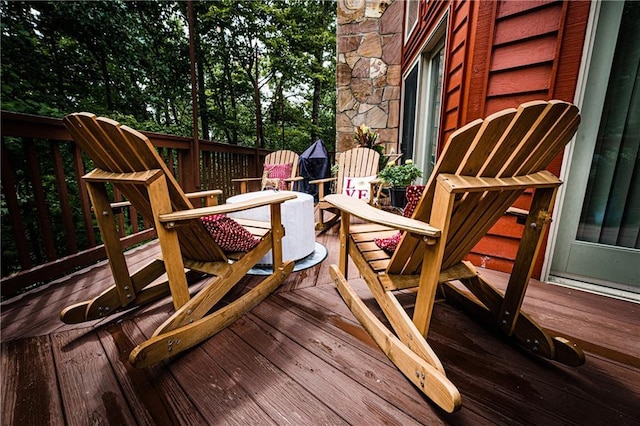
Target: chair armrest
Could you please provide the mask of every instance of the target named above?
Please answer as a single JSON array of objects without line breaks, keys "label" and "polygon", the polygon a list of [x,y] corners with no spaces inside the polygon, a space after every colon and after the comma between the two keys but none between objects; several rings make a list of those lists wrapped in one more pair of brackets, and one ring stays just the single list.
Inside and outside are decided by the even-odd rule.
[{"label": "chair armrest", "polygon": [[440,230],[424,222],[398,215],[378,209],[363,201],[341,194],[333,194],[325,196],[325,201],[337,208],[352,215],[369,222],[387,226],[413,234],[428,237],[440,237]]},{"label": "chair armrest", "polygon": [[300,176],[295,176],[297,177],[282,179],[285,182],[293,182],[300,181],[304,179],[304,177]]},{"label": "chair armrest", "polygon": [[208,190],[190,193],[185,194],[188,199],[200,198],[214,196],[218,196],[223,194],[222,190],[217,189],[215,190]]},{"label": "chair armrest", "polygon": [[548,171],[544,170],[539,172],[527,175],[503,178],[491,178],[468,176],[449,174],[439,174],[438,179],[447,187],[447,191],[451,193],[470,192],[498,191],[519,189],[536,188],[549,188],[561,186],[562,181]]},{"label": "chair armrest", "polygon": [[208,190],[190,193],[185,194],[188,199],[199,199],[206,198],[205,202],[206,206],[213,206],[218,204],[218,196],[222,196],[223,192],[224,191],[216,189],[217,190]]},{"label": "chair armrest", "polygon": [[[188,199],[200,198],[207,197],[218,196],[223,194],[223,190],[206,190],[204,191],[194,192],[185,194]],[[120,202],[115,202],[110,204],[112,209],[119,209],[131,206],[131,203],[128,201],[124,201]]]},{"label": "chair armrest", "polygon": [[298,195],[290,194],[278,193],[255,198],[251,200],[236,203],[179,211],[160,215],[159,220],[163,223],[169,223],[200,218],[206,216],[216,214],[223,214],[251,209],[253,208],[282,203],[288,200],[295,199]]},{"label": "chair armrest", "polygon": [[330,178],[326,178],[309,181],[309,184],[316,184],[325,183],[333,181],[337,181],[337,177],[332,177]]},{"label": "chair armrest", "polygon": [[263,179],[261,177],[257,178],[253,177],[253,178],[248,177],[250,178],[235,178],[230,181],[235,182],[244,182],[255,181],[259,181]]}]

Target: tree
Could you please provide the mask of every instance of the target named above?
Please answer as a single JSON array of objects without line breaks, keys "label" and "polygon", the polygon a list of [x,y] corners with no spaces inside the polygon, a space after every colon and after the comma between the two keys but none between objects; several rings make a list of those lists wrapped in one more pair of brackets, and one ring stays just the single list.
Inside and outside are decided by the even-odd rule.
[{"label": "tree", "polygon": [[[132,1],[115,0],[87,2],[0,2],[2,14],[2,109],[57,116],[80,110],[106,115],[142,129],[190,136],[192,131],[192,108],[186,2]],[[335,109],[335,1],[289,0],[254,0],[250,1],[221,0],[193,3],[196,16],[198,110],[203,137],[240,145],[280,148],[284,140],[287,148],[301,151],[319,136],[332,145],[336,128],[331,119]]]}]

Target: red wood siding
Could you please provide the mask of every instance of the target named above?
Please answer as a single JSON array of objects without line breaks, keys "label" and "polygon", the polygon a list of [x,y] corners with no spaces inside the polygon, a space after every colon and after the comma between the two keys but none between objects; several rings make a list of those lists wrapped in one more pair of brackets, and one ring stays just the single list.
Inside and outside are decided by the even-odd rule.
[{"label": "red wood siding", "polygon": [[[489,57],[485,70],[483,104],[473,112],[477,117],[484,116],[508,107],[514,107],[525,101],[536,99],[559,99],[573,101],[580,63],[589,7],[589,2],[531,1],[505,1],[494,4],[493,19],[493,39],[488,43]],[[512,237],[523,229],[514,220],[508,221],[504,220],[494,226],[486,237],[473,250],[469,260],[478,261],[490,268],[509,272],[514,258],[513,254],[520,240]],[[541,252],[534,267],[534,276],[539,278],[544,256]],[[552,162],[548,169],[556,174],[560,174],[561,156]],[[530,197],[518,199],[518,207],[528,209]]]},{"label": "red wood siding", "polygon": [[[516,106],[525,101],[536,99],[550,99],[554,76],[555,65],[563,22],[565,15],[564,11],[568,4],[556,1],[546,2],[519,2],[516,6],[509,1],[496,3],[496,8],[494,37],[491,47],[491,60],[486,71],[488,76],[485,91],[485,105],[481,115],[485,116],[504,108],[505,105]],[[508,52],[523,52],[516,55],[505,55],[504,50]],[[545,60],[539,59],[546,56]]]},{"label": "red wood siding", "polygon": [[450,21],[447,42],[445,66],[445,75],[443,83],[443,103],[444,107],[442,113],[439,140],[441,150],[445,139],[461,125],[460,114],[466,93],[464,83],[467,70],[465,66],[466,60],[466,53],[469,49],[470,33],[470,19],[472,7],[472,1],[459,1],[453,3],[450,9]]},{"label": "red wood siding", "polygon": [[[529,1],[462,1],[422,2],[418,26],[405,46],[403,71],[411,64],[444,12],[449,11],[449,24],[447,36],[443,108],[441,120],[440,151],[447,138],[453,131],[471,120],[535,99],[557,99],[573,101],[579,70],[590,5],[588,1],[537,0]],[[487,237],[475,247],[468,259],[476,264],[510,273],[522,228],[513,217],[505,217],[492,228]],[[562,159],[557,157],[547,168],[558,176]],[[533,272],[535,277],[539,276],[544,256],[542,249]],[[528,208],[531,196],[527,194],[516,203],[519,208]]]}]

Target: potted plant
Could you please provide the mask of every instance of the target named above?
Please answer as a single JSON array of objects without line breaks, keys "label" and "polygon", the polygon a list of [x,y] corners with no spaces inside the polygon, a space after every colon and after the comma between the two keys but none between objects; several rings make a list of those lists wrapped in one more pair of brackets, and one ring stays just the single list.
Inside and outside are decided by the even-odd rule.
[{"label": "potted plant", "polygon": [[383,169],[385,166],[388,159],[384,154],[385,149],[383,143],[378,141],[379,134],[374,130],[363,124],[362,124],[356,128],[354,134],[354,140],[356,147],[363,147],[375,150],[380,154],[379,169]]},{"label": "potted plant", "polygon": [[422,170],[416,166],[411,159],[407,159],[404,164],[398,165],[390,164],[380,171],[378,177],[380,179],[390,186],[391,198],[391,203],[394,207],[403,208],[406,203],[406,187],[410,185],[418,178],[423,176]]}]

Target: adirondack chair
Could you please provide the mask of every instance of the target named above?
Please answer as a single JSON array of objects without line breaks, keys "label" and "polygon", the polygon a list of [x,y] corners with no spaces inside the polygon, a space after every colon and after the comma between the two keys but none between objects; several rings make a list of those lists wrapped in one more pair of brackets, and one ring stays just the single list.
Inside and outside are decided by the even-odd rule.
[{"label": "adirondack chair", "polygon": [[[357,198],[362,190],[363,186],[357,183],[358,178],[365,179],[364,186],[369,193],[369,204],[373,203],[374,192],[379,165],[380,154],[376,151],[370,148],[358,147],[338,154],[336,160],[339,166],[337,176],[310,181],[309,184],[313,184],[318,185],[318,190],[319,201],[317,206],[318,210],[318,221],[315,228],[323,232],[329,229],[337,223],[340,217],[339,210],[325,200],[325,183],[331,182],[335,182],[335,194],[341,194],[346,193],[350,196]],[[325,213],[328,212],[333,215],[325,222]]]},{"label": "adirondack chair", "polygon": [[[97,319],[156,300],[170,294],[175,312],[156,330],[151,338],[137,346],[130,354],[129,360],[135,367],[145,367],[177,354],[205,340],[230,324],[276,289],[293,269],[293,261],[283,262],[281,242],[284,232],[281,222],[281,203],[296,196],[277,194],[258,198],[248,202],[194,208],[146,136],[128,127],[106,118],[99,118],[89,113],[76,113],[64,117],[64,123],[74,140],[92,160],[96,168],[83,177],[91,199],[115,283],[109,288],[92,299],[72,305],[62,311],[61,318],[65,323],[75,323]],[[129,273],[116,229],[107,191],[107,182],[120,190],[143,217],[155,226],[163,258],[153,261],[134,274]],[[246,228],[234,223],[237,229],[231,228],[232,238],[239,238],[245,233],[260,238],[255,247],[243,252],[225,253],[200,218],[269,205],[271,216],[270,223],[252,222]],[[273,250],[274,272],[254,288],[220,309],[208,313],[269,250]],[[199,292],[192,297],[188,288],[188,277],[193,276],[199,278],[210,274]],[[166,281],[158,280],[166,272]],[[245,244],[236,240],[236,246]]]},{"label": "adirondack chair", "polygon": [[[520,309],[550,214],[555,194],[561,182],[544,168],[560,153],[576,131],[581,118],[575,105],[559,101],[535,101],[523,104],[517,109],[508,109],[470,123],[452,134],[412,216],[408,218],[382,211],[342,195],[328,195],[326,201],[341,210],[341,251],[338,265],[331,265],[330,272],[341,295],[354,314],[396,366],[427,396],[446,411],[452,412],[461,406],[460,392],[447,377],[440,360],[426,341],[437,287],[439,283],[447,299],[461,304],[485,322],[496,327],[538,355],[573,366],[584,363],[583,352],[565,338],[551,335]],[[524,231],[507,288],[504,294],[482,276],[464,257],[527,188],[535,189]],[[347,281],[347,255],[351,257],[394,331],[387,328],[364,303]],[[393,292],[402,289],[417,289],[412,318],[401,305]],[[393,236],[397,229],[403,231],[402,238],[392,254],[379,249],[373,240]],[[351,223],[352,216],[364,219],[366,223]],[[454,285],[458,280],[471,294]]]},{"label": "adirondack chair", "polygon": [[[240,193],[246,193],[248,189],[248,183],[253,182],[264,182],[268,179],[270,174],[275,174],[275,176],[281,183],[279,187],[274,189],[279,189],[293,191],[295,183],[304,179],[298,173],[299,155],[293,151],[287,150],[280,150],[271,153],[265,156],[264,169],[263,176],[259,177],[237,178],[231,181],[240,183]],[[261,190],[265,189],[263,184]]]}]

